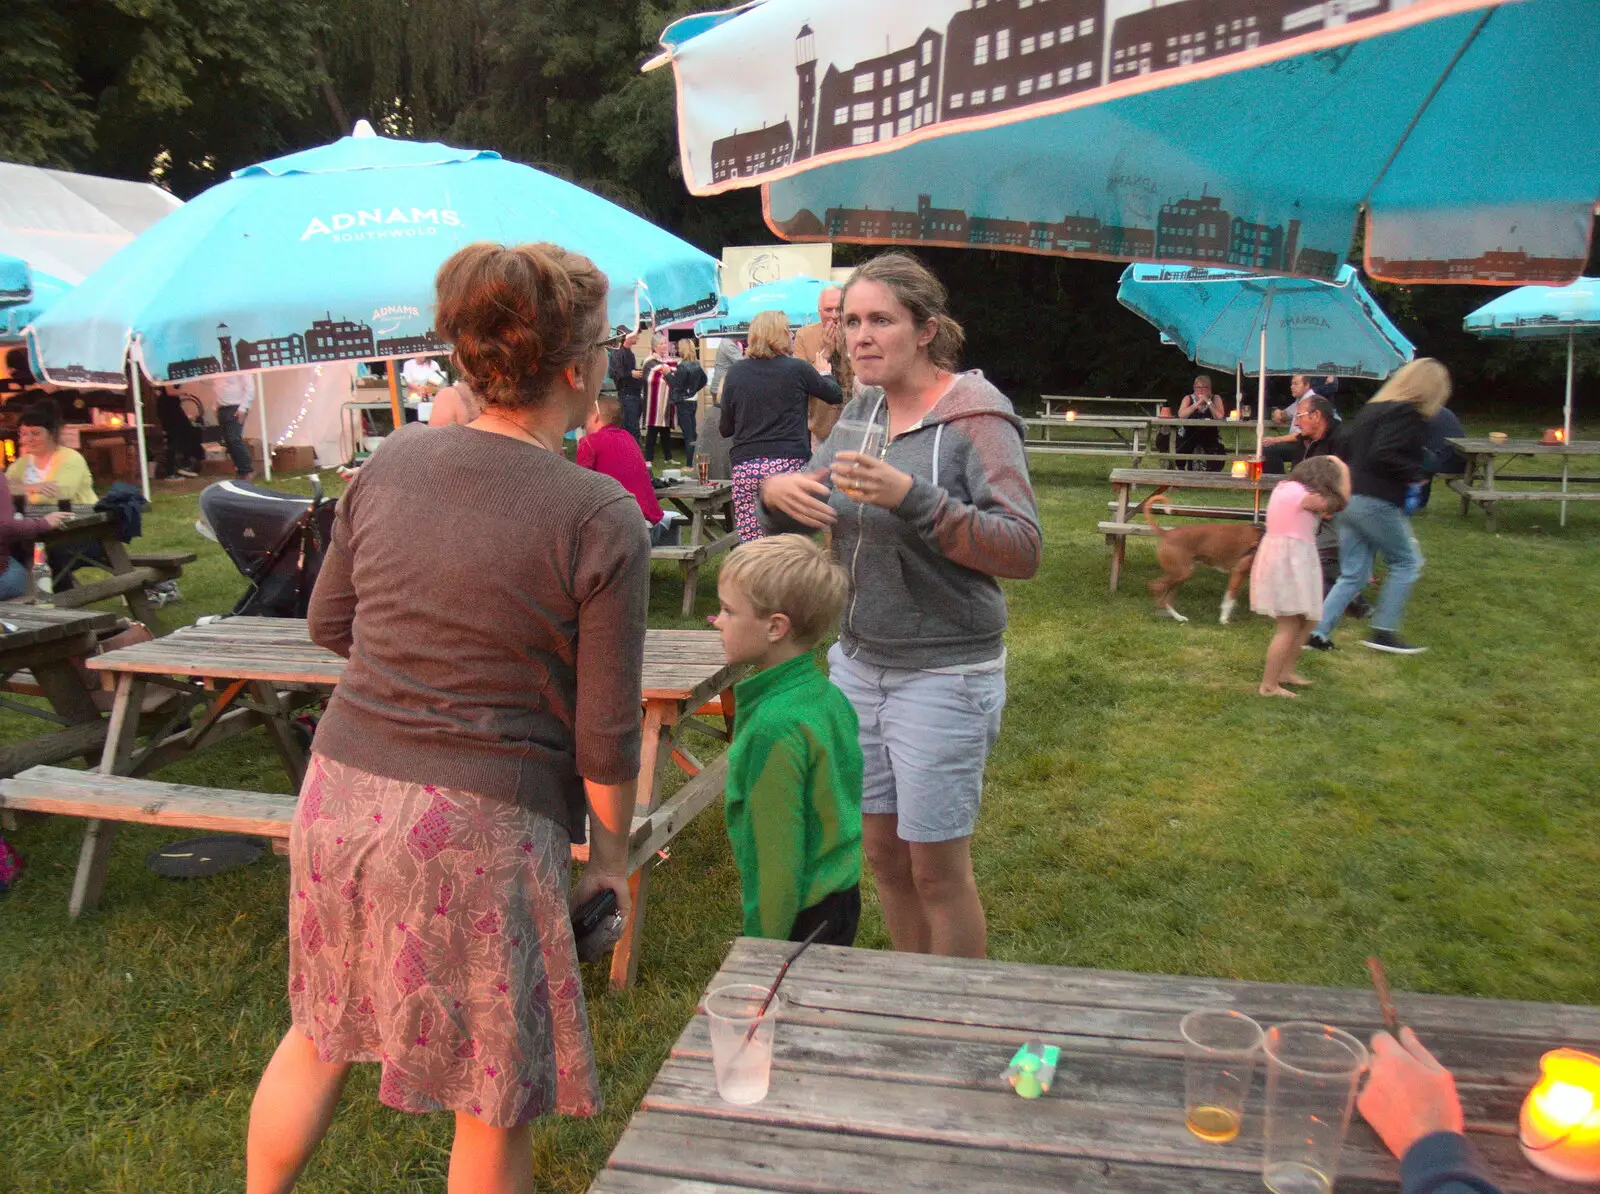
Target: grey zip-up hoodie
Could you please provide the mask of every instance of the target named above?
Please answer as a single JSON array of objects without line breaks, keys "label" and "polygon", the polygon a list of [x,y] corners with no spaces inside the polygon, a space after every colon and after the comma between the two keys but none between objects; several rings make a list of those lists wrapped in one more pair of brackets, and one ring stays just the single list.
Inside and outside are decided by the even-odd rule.
[{"label": "grey zip-up hoodie", "polygon": [[[857,502],[835,489],[828,501],[839,517],[832,530],[834,555],[850,574],[850,589],[841,624],[841,644],[846,655],[880,667],[927,669],[986,662],[1001,655],[1007,608],[996,577],[1026,579],[1038,572],[1043,540],[1023,446],[1023,426],[1007,398],[975,370],[960,375],[922,422],[890,442],[884,460],[914,478],[911,489],[895,511]],[[888,416],[881,389],[868,388],[846,405],[832,434],[812,456],[807,472],[828,468],[837,452],[860,450],[859,439],[845,430],[848,421],[872,421],[886,427]],[[782,514],[762,508],[763,521],[774,531],[809,531]]]}]

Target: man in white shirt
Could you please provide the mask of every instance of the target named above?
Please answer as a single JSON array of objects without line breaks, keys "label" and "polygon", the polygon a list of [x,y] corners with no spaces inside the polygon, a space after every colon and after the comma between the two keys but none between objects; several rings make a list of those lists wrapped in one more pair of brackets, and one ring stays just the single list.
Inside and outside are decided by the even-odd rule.
[{"label": "man in white shirt", "polygon": [[255,398],[254,375],[237,373],[220,377],[210,381],[214,397],[218,424],[223,440],[239,479],[248,480],[253,474],[253,457],[243,438],[243,422]]},{"label": "man in white shirt", "polygon": [[402,378],[409,397],[414,400],[427,400],[445,381],[445,375],[437,363],[431,358],[424,356],[417,356],[407,361],[402,370]]}]

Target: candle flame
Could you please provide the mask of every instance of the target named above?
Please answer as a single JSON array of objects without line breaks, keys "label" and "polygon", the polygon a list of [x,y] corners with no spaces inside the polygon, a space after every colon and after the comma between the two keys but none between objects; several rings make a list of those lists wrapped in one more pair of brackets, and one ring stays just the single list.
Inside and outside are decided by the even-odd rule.
[{"label": "candle flame", "polygon": [[1564,1129],[1579,1125],[1593,1113],[1595,1106],[1595,1095],[1590,1091],[1568,1082],[1552,1080],[1535,1089],[1533,1096],[1533,1104],[1540,1116],[1550,1124]]}]

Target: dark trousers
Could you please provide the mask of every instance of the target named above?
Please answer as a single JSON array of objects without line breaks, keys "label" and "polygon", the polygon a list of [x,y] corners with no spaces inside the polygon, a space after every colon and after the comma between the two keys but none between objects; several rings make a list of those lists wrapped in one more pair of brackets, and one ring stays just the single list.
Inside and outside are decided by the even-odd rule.
[{"label": "dark trousers", "polygon": [[253,458],[244,441],[242,423],[238,407],[234,405],[220,405],[216,408],[218,421],[225,446],[240,478],[248,477],[253,471]]},{"label": "dark trousers", "polygon": [[698,402],[692,400],[674,402],[677,425],[684,441],[685,455],[685,465],[694,464],[698,413]]},{"label": "dark trousers", "polygon": [[655,449],[658,440],[662,444],[664,461],[671,464],[672,437],[673,433],[673,428],[651,426],[646,433],[643,452],[647,462],[654,463]]},{"label": "dark trousers", "polygon": [[643,410],[642,396],[637,393],[632,394],[619,394],[619,400],[622,412],[622,425],[637,442],[641,436],[641,421]]},{"label": "dark trousers", "polygon": [[827,924],[816,940],[817,943],[849,947],[853,945],[858,931],[861,907],[861,901],[859,884],[846,890],[832,893],[817,903],[798,912],[789,939],[793,941],[802,941],[820,924]]},{"label": "dark trousers", "polygon": [[1223,461],[1219,459],[1227,454],[1218,429],[1213,427],[1202,427],[1193,429],[1180,429],[1177,438],[1178,451],[1182,454],[1203,454],[1220,458],[1216,460],[1187,460],[1180,463],[1192,471],[1220,471]]},{"label": "dark trousers", "polygon": [[1266,445],[1263,449],[1263,473],[1269,475],[1282,475],[1303,459],[1303,447],[1300,443],[1291,441],[1279,444]]},{"label": "dark trousers", "polygon": [[179,468],[197,471],[204,458],[203,445],[199,431],[190,421],[180,405],[174,400],[169,409],[164,400],[159,408],[159,416],[165,438],[165,457],[162,475],[169,477],[174,476]]}]

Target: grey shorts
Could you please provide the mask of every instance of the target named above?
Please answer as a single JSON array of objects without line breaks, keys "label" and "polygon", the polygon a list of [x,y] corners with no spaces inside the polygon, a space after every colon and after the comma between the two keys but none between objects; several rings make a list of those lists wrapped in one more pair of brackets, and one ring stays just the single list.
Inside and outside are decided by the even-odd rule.
[{"label": "grey shorts", "polygon": [[863,814],[896,814],[898,837],[909,842],[943,842],[973,835],[980,805],[985,761],[999,734],[1005,697],[1005,670],[954,675],[915,669],[884,668],[846,658],[837,643],[828,654],[831,680],[844,692],[858,715],[864,766]]}]

